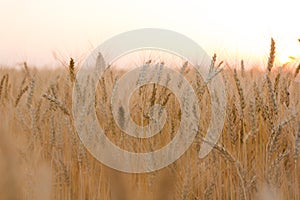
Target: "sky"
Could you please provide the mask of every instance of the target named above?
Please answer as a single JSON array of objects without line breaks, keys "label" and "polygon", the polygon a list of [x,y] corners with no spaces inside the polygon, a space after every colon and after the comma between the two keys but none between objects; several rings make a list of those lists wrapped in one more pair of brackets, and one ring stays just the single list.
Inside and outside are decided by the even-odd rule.
[{"label": "sky", "polygon": [[300,46],[297,40],[300,36],[299,7],[296,0],[274,1],[252,0],[247,1],[241,0],[172,0],[153,0],[149,1],[143,0],[88,0],[84,1],[70,0],[0,0],[0,65],[16,65],[25,61],[29,64],[38,66],[49,65],[56,65],[61,61],[68,60],[71,56],[76,60],[83,60],[90,52],[104,41],[115,35],[128,31],[141,28],[160,28],[172,30],[185,35],[195,41],[212,56],[214,52],[222,59],[240,62],[241,57],[246,63],[255,60],[267,60],[270,42],[270,37],[274,38],[277,44],[277,54],[280,61],[285,62],[288,56],[300,56]]}]

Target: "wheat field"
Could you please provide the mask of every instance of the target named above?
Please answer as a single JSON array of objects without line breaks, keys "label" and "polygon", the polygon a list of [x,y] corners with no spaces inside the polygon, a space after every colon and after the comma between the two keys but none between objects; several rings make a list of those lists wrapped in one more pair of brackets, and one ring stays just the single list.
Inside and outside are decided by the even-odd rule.
[{"label": "wheat field", "polygon": [[[87,150],[77,135],[72,116],[72,92],[79,66],[71,59],[68,66],[54,69],[33,68],[24,63],[22,69],[0,67],[0,199],[59,199],[70,200],[79,199],[124,200],[147,199],[151,200],[170,199],[186,200],[207,199],[300,199],[300,122],[299,118],[300,104],[300,84],[296,80],[299,75],[300,65],[288,66],[275,66],[275,42],[272,40],[268,62],[263,66],[246,70],[243,62],[238,66],[229,66],[216,60],[214,55],[212,71],[223,77],[226,88],[227,99],[225,125],[218,142],[207,156],[201,159],[197,156],[210,121],[210,97],[206,81],[191,67],[185,65],[177,70],[187,78],[197,94],[201,116],[198,133],[191,147],[174,163],[160,170],[148,173],[136,174],[124,173],[110,168],[95,159]],[[165,125],[158,135],[147,140],[131,138],[122,132],[115,123],[110,108],[110,100],[114,82],[127,71],[112,69],[105,72],[98,85],[95,104],[98,120],[112,142],[126,150],[137,152],[149,152],[164,146],[173,138],[180,122],[181,110],[174,94],[167,88],[154,84],[145,85],[132,94],[130,106],[133,120],[138,124],[148,124],[150,119],[146,115],[149,104],[159,103],[169,111]]]}]

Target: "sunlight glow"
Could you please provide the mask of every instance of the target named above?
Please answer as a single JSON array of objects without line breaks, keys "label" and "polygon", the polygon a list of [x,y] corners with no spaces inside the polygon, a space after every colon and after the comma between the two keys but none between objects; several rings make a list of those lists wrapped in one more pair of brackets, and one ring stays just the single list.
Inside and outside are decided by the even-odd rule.
[{"label": "sunlight glow", "polygon": [[278,51],[277,56],[278,59],[281,64],[290,63],[292,63],[298,61],[300,57],[300,46],[298,43],[297,45],[296,39],[294,42],[290,41],[289,43],[285,45],[280,47]]},{"label": "sunlight glow", "polygon": [[58,62],[53,57],[53,52],[62,56],[67,60],[72,56],[75,60],[82,59],[94,48],[110,37],[126,31],[142,28],[158,28],[169,29],[181,33],[194,40],[210,54],[217,53],[219,59],[238,60],[242,58],[246,61],[255,58],[265,59],[268,55],[270,38],[274,38],[278,47],[278,52],[281,62],[286,62],[286,57],[299,55],[299,51],[292,45],[297,45],[297,40],[300,36],[300,31],[298,11],[298,0],[275,1],[267,0],[263,1],[257,0],[248,1],[232,0],[223,1],[219,0],[188,1],[172,0],[161,1],[157,0],[148,1],[142,0],[123,1],[119,0],[88,0],[84,1],[74,0],[55,0],[51,1],[45,0],[29,0],[25,1],[15,0],[0,0],[0,64],[9,65],[25,61],[38,65]]}]

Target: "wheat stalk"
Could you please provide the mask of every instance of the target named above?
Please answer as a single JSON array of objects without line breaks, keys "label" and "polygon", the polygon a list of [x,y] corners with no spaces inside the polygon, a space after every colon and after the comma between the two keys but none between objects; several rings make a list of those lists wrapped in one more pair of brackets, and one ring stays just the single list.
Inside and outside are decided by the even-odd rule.
[{"label": "wheat stalk", "polygon": [[20,91],[16,99],[15,103],[15,107],[17,107],[17,105],[18,105],[20,100],[25,93],[29,88],[28,85],[26,86],[22,89]]},{"label": "wheat stalk", "polygon": [[30,71],[28,66],[27,63],[28,62],[24,62],[23,64],[25,73],[25,77],[31,77]]},{"label": "wheat stalk", "polygon": [[212,70],[214,70],[217,57],[217,56],[215,53],[212,58],[211,64],[209,69],[209,73],[212,72],[214,71]]},{"label": "wheat stalk", "polygon": [[295,148],[294,153],[294,157],[295,161],[296,161],[300,153],[300,120],[298,123],[298,130],[295,137],[295,145],[294,150]]},{"label": "wheat stalk", "polygon": [[277,115],[278,113],[277,105],[276,100],[276,95],[274,93],[272,83],[268,75],[266,78],[267,82],[269,98],[270,103],[272,107],[272,111],[275,112],[270,114],[274,114]]},{"label": "wheat stalk", "polygon": [[270,73],[274,65],[275,57],[276,50],[275,43],[274,39],[272,37],[271,39],[270,52],[268,60],[267,70],[268,74]]},{"label": "wheat stalk", "polygon": [[241,85],[241,83],[238,77],[237,71],[238,70],[234,69],[234,78],[238,92],[240,100],[240,105],[242,113],[242,118],[243,116],[243,110],[244,110],[246,106],[244,94],[243,89]]},{"label": "wheat stalk", "polygon": [[235,167],[239,178],[241,183],[242,189],[243,198],[246,199],[247,199],[247,195],[245,185],[246,181],[245,180],[245,176],[242,170],[243,169],[241,164],[226,148],[218,144],[212,144],[212,143],[208,141],[203,138],[201,138],[202,141],[210,145],[215,149],[227,160],[234,164]]},{"label": "wheat stalk", "polygon": [[296,117],[295,114],[292,114],[292,115],[283,120],[278,126],[273,129],[271,134],[269,138],[268,151],[268,161],[272,160],[271,159],[271,155],[275,152],[274,151],[278,145],[280,133],[282,132],[282,128],[288,123]]},{"label": "wheat stalk", "polygon": [[245,69],[244,62],[245,61],[241,60],[241,74],[244,79],[245,76]]},{"label": "wheat stalk", "polygon": [[69,112],[63,103],[54,97],[48,94],[43,94],[44,99],[45,98],[51,102],[55,103],[63,112],[64,114],[69,115],[70,115]]},{"label": "wheat stalk", "polygon": [[276,76],[274,86],[274,91],[276,98],[277,99],[279,91],[279,85],[281,74],[282,73],[278,73]]},{"label": "wheat stalk", "polygon": [[73,59],[74,58],[70,58],[69,67],[69,74],[71,82],[72,83],[74,83],[76,77],[75,72],[75,63]]},{"label": "wheat stalk", "polygon": [[5,83],[5,87],[3,88],[5,88],[4,93],[4,98],[7,99],[8,99],[8,95],[10,87],[9,80],[9,74],[6,75]]},{"label": "wheat stalk", "polygon": [[223,62],[220,62],[220,63],[216,69],[213,67],[210,71],[208,75],[205,79],[201,86],[200,87],[196,92],[198,97],[200,97],[200,100],[201,98],[204,93],[207,86],[212,80],[215,77],[220,73],[222,72],[223,68],[219,67],[221,66]]},{"label": "wheat stalk", "polygon": [[0,85],[0,98],[1,100],[1,96],[3,91],[4,82],[5,84],[6,75],[4,75],[1,80]]},{"label": "wheat stalk", "polygon": [[35,80],[36,79],[32,78],[29,86],[29,92],[28,94],[26,103],[29,108],[31,107],[32,103],[32,99],[35,87]]},{"label": "wheat stalk", "polygon": [[238,92],[239,96],[240,108],[240,123],[241,127],[240,132],[240,141],[243,142],[244,140],[244,110],[246,106],[244,94],[242,86],[237,74],[237,70],[235,69],[234,69],[234,78]]},{"label": "wheat stalk", "polygon": [[181,88],[183,80],[183,77],[184,73],[188,66],[188,61],[184,62],[184,63],[182,67],[181,66],[180,75],[180,79],[178,83],[178,88]]},{"label": "wheat stalk", "polygon": [[300,69],[300,63],[296,68],[294,75],[294,78],[296,78],[299,73]]}]

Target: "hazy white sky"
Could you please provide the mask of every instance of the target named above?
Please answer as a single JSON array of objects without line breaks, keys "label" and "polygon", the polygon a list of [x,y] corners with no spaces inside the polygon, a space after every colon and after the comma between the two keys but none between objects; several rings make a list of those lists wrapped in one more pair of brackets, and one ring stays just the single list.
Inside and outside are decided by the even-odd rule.
[{"label": "hazy white sky", "polygon": [[196,41],[211,55],[214,51],[221,56],[233,58],[243,56],[246,61],[255,56],[267,58],[271,36],[277,41],[278,53],[281,57],[300,54],[300,46],[297,42],[297,38],[300,38],[299,4],[297,0],[275,1],[251,0],[247,1],[239,0],[189,0],[185,1],[173,0],[153,0],[149,1],[143,0],[129,0],[125,1],[117,0],[88,0],[84,1],[70,0],[0,0],[0,64],[11,65],[25,61],[33,65],[52,64],[56,62],[53,56],[54,51],[60,59],[67,59],[71,56],[77,59],[82,59],[95,47],[105,40],[117,34],[134,29],[143,28],[161,28],[170,29],[181,33]]}]

